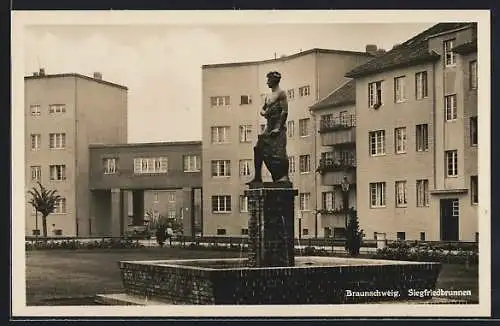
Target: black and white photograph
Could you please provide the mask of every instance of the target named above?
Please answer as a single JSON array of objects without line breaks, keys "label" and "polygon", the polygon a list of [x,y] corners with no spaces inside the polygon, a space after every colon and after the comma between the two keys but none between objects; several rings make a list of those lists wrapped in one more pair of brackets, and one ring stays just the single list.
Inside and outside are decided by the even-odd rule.
[{"label": "black and white photograph", "polygon": [[12,192],[12,303],[14,316],[174,316],[490,316],[490,24],[488,11],[231,11],[182,12],[52,11],[12,12]]}]

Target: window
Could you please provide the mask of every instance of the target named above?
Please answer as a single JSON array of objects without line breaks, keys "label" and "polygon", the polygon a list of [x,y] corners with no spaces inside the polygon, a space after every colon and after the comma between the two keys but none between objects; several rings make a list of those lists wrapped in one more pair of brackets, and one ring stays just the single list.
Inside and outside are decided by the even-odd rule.
[{"label": "window", "polygon": [[383,130],[379,130],[377,131],[369,132],[370,144],[370,150],[371,156],[374,156],[381,155],[385,154],[385,131]]},{"label": "window", "polygon": [[299,172],[302,173],[307,173],[311,171],[311,166],[310,155],[308,154],[306,155],[300,155],[299,158]]},{"label": "window", "polygon": [[33,116],[40,116],[41,114],[41,110],[40,105],[36,104],[34,105],[30,105],[30,114]]},{"label": "window", "polygon": [[406,181],[396,181],[395,183],[395,187],[396,199],[395,197],[396,203],[396,207],[406,207],[407,205],[407,185]]},{"label": "window", "polygon": [[39,134],[32,134],[30,135],[31,141],[31,150],[35,151],[40,149],[41,145],[41,135]]},{"label": "window", "polygon": [[469,62],[469,86],[471,90],[476,90],[478,86],[477,67],[477,61],[475,60]]},{"label": "window", "polygon": [[166,173],[168,172],[168,161],[167,157],[159,157],[155,158],[134,158],[134,173],[137,174]]},{"label": "window", "polygon": [[248,212],[248,197],[246,196],[240,195],[240,212]]},{"label": "window", "polygon": [[446,121],[452,121],[457,119],[457,109],[456,94],[451,95],[445,96],[445,103]]},{"label": "window", "polygon": [[472,204],[478,204],[478,176],[471,176],[471,200]]},{"label": "window", "polygon": [[183,159],[183,168],[184,172],[199,172],[201,168],[200,156],[196,155],[185,155]]},{"label": "window", "polygon": [[217,229],[217,235],[226,235],[226,229]]},{"label": "window", "polygon": [[322,206],[324,210],[328,210],[329,211],[334,209],[334,192],[323,192],[322,195]]},{"label": "window", "polygon": [[290,156],[288,157],[289,161],[289,173],[295,173],[296,171],[296,167],[295,156]]},{"label": "window", "polygon": [[49,107],[49,112],[50,114],[59,113],[64,113],[66,112],[66,108],[65,104],[50,104]]},{"label": "window", "polygon": [[429,206],[429,181],[426,179],[416,180],[416,206],[419,207],[425,207]]},{"label": "window", "polygon": [[171,191],[173,192],[168,192],[168,195],[167,195],[169,203],[175,203],[176,199],[176,195],[175,192]]},{"label": "window", "polygon": [[41,166],[32,166],[30,167],[31,175],[31,180],[34,181],[41,181]]},{"label": "window", "polygon": [[231,212],[231,196],[227,195],[219,195],[215,196],[212,196],[212,211],[215,213],[226,213]]},{"label": "window", "polygon": [[171,210],[167,212],[167,218],[170,219],[177,219],[177,215],[176,211]]},{"label": "window", "polygon": [[423,72],[419,72],[415,74],[415,87],[416,87],[415,91],[416,95],[416,99],[422,99],[428,97],[428,91],[427,72],[425,71]]},{"label": "window", "polygon": [[300,119],[299,122],[299,135],[302,137],[308,136],[309,134],[309,118],[304,118],[306,119]]},{"label": "window", "polygon": [[452,39],[444,41],[444,55],[445,65],[448,66],[454,66],[455,64],[456,58],[455,54],[452,50],[454,46],[454,39]]},{"label": "window", "polygon": [[65,214],[67,211],[66,204],[66,200],[65,198],[61,198],[57,201],[54,212],[56,214]]},{"label": "window", "polygon": [[230,105],[230,97],[228,96],[215,96],[210,98],[211,102],[211,106],[213,107],[226,106]]},{"label": "window", "polygon": [[396,103],[404,102],[406,98],[405,91],[405,76],[400,76],[402,77],[398,77],[394,78],[394,99]]},{"label": "window", "polygon": [[385,192],[386,184],[385,182],[379,182],[375,183],[370,183],[370,204],[371,208],[381,207],[385,207],[386,203],[385,196],[386,196]]},{"label": "window", "polygon": [[447,176],[450,177],[454,177],[458,175],[458,166],[457,150],[451,150],[445,152],[446,156]]},{"label": "window", "polygon": [[310,86],[304,86],[299,88],[299,95],[300,97],[309,96],[310,94]]},{"label": "window", "polygon": [[287,92],[287,96],[288,100],[293,100],[294,98],[294,89],[288,89]]},{"label": "window", "polygon": [[452,202],[452,216],[455,217],[459,217],[459,201],[458,199],[454,199]]},{"label": "window", "polygon": [[471,117],[470,120],[470,142],[471,146],[477,146],[478,142],[478,138],[477,121],[477,117]]},{"label": "window", "polygon": [[373,82],[368,84],[368,104],[369,108],[377,108],[382,105],[382,98],[381,81],[376,81],[378,82]]},{"label": "window", "polygon": [[293,137],[294,135],[294,122],[292,119],[291,121],[287,121],[287,129],[288,137]]},{"label": "window", "polygon": [[407,143],[407,138],[406,127],[402,127],[400,128],[396,128],[395,131],[395,151],[397,154],[406,153]]},{"label": "window", "polygon": [[242,228],[241,231],[241,235],[248,235],[248,228]]},{"label": "window", "polygon": [[211,127],[211,140],[212,144],[228,143],[229,141],[229,131],[230,127],[228,126],[219,126],[215,127]]},{"label": "window", "polygon": [[50,133],[49,136],[49,148],[52,149],[63,149],[65,148],[66,140],[66,134],[64,133]]},{"label": "window", "polygon": [[50,180],[58,180],[58,181],[67,179],[66,178],[66,166],[64,165],[51,165],[49,166],[50,174]]},{"label": "window", "polygon": [[104,174],[115,174],[117,170],[117,159],[115,158],[106,158],[103,163],[104,167]]},{"label": "window", "polygon": [[420,232],[420,239],[421,241],[425,241],[426,240],[426,236],[425,232]]},{"label": "window", "polygon": [[211,164],[212,168],[212,177],[227,177],[231,175],[230,170],[230,160],[212,160]]},{"label": "window", "polygon": [[239,161],[239,175],[242,176],[250,176],[251,172],[251,168],[252,160],[250,159],[244,159]]},{"label": "window", "polygon": [[328,126],[334,119],[333,114],[323,114],[325,115],[321,115],[320,120],[321,120],[320,123],[322,125]]},{"label": "window", "polygon": [[[159,195],[158,191],[155,191],[153,194],[154,200],[153,198],[154,203],[158,203],[159,199]],[[155,211],[153,214],[153,216],[155,212],[156,213]]]},{"label": "window", "polygon": [[308,211],[310,208],[310,193],[300,193],[299,198],[300,199],[299,206],[299,210],[304,211]]},{"label": "window", "polygon": [[243,105],[251,104],[252,102],[251,96],[247,95],[242,95],[241,98],[240,104]]},{"label": "window", "polygon": [[421,125],[416,125],[416,151],[420,152],[429,150],[428,149],[428,125],[426,124],[419,124]]},{"label": "window", "polygon": [[302,231],[302,235],[307,236],[309,235],[308,228],[303,228]]},{"label": "window", "polygon": [[397,240],[402,241],[406,240],[405,239],[405,232],[397,232]]},{"label": "window", "polygon": [[251,142],[252,134],[252,126],[250,125],[241,125],[239,126],[240,142]]}]

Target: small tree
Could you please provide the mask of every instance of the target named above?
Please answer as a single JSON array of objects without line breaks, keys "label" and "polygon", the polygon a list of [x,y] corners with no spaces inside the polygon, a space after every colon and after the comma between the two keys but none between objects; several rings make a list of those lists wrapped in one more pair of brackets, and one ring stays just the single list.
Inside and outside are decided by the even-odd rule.
[{"label": "small tree", "polygon": [[54,212],[57,207],[59,202],[62,197],[57,194],[57,190],[50,190],[46,188],[39,182],[37,182],[39,189],[35,186],[27,192],[31,195],[31,199],[28,201],[35,209],[37,215],[39,211],[42,217],[42,224],[43,236],[47,238],[47,216]]},{"label": "small tree", "polygon": [[360,251],[361,244],[363,236],[363,230],[359,230],[359,224],[357,214],[355,210],[351,208],[349,212],[349,220],[346,232],[346,237],[345,250],[348,251],[351,256],[355,256],[359,255]]}]

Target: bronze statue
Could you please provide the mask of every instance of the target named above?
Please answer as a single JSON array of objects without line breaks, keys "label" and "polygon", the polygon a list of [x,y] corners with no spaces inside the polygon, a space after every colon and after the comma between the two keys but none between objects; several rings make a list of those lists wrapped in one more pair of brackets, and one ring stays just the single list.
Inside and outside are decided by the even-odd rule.
[{"label": "bronze statue", "polygon": [[275,70],[267,74],[267,85],[273,92],[266,98],[260,114],[266,118],[267,122],[265,129],[262,134],[258,136],[258,140],[254,150],[254,164],[255,174],[253,180],[246,184],[258,183],[262,183],[262,164],[264,163],[272,176],[273,182],[290,182],[288,174],[289,165],[288,156],[286,150],[287,135],[286,130],[286,124],[288,113],[288,105],[286,92],[280,89],[279,85],[281,78],[281,74]]}]

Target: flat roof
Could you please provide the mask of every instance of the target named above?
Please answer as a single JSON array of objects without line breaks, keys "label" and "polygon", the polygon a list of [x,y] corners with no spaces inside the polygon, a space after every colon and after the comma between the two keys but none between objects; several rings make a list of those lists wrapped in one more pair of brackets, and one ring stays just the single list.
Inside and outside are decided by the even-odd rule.
[{"label": "flat roof", "polygon": [[98,144],[100,143],[93,144],[89,144],[89,148],[120,148],[143,147],[154,147],[171,146],[194,145],[200,145],[203,143],[200,141],[174,141],[172,142],[155,142],[133,143],[111,144]]},{"label": "flat roof", "polygon": [[78,73],[62,73],[60,74],[51,74],[35,75],[25,76],[24,79],[27,80],[37,79],[52,78],[60,78],[71,77],[80,78],[93,81],[110,86],[116,87],[121,89],[128,90],[129,89],[125,86],[111,82],[100,79],[98,79],[80,74]]},{"label": "flat roof", "polygon": [[348,55],[357,55],[362,56],[373,57],[371,53],[355,51],[341,50],[330,49],[314,48],[308,50],[275,58],[277,59],[269,59],[254,61],[238,62],[226,63],[212,64],[208,64],[202,65],[202,69],[212,68],[227,67],[241,66],[248,65],[255,65],[274,62],[284,61],[313,53],[341,54]]}]

